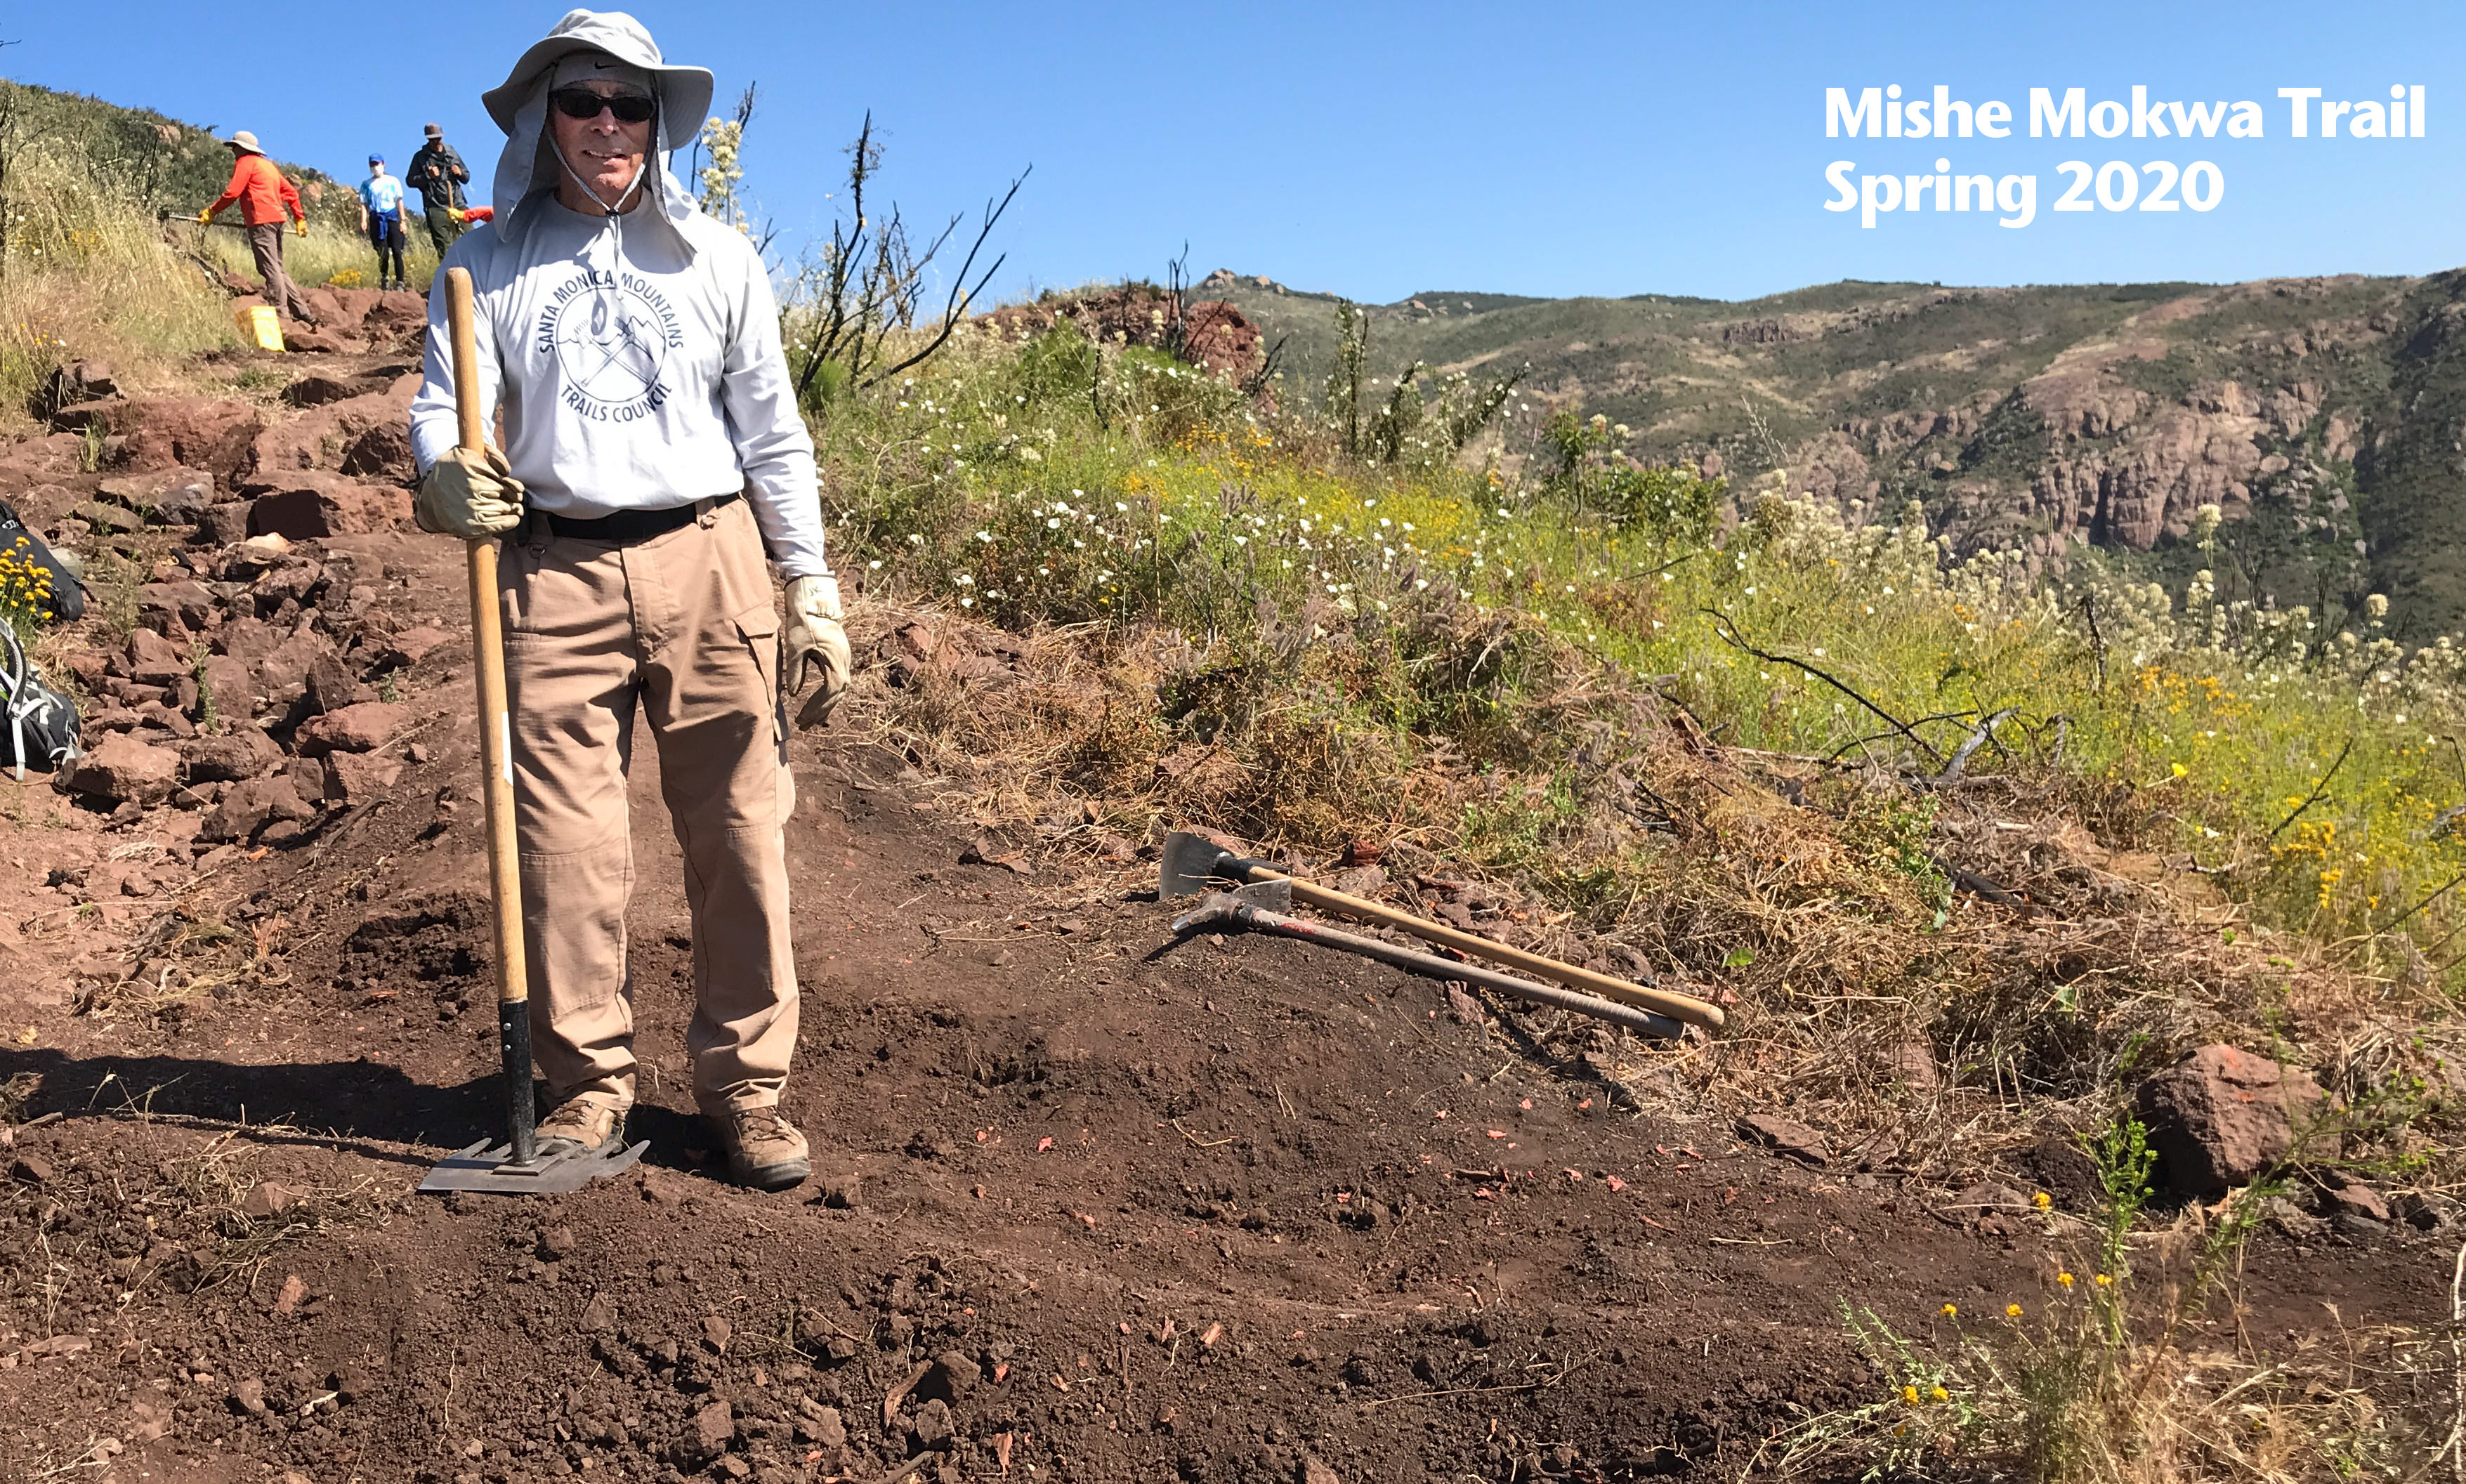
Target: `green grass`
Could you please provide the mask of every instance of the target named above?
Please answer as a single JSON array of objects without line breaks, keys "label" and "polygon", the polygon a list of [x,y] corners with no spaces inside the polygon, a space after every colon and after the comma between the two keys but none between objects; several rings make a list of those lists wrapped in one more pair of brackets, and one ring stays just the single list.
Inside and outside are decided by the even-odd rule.
[{"label": "green grass", "polygon": [[[1318,687],[1353,731],[1403,754],[1442,738],[1469,766],[1542,767],[1571,737],[1532,720],[1531,708],[1584,675],[1648,678],[1728,745],[1937,774],[1983,717],[2005,714],[1967,772],[2047,772],[2132,802],[2115,814],[2119,843],[2175,856],[2270,923],[2387,965],[2444,945],[2466,912],[2437,889],[2466,870],[2466,842],[2434,822],[2466,798],[2466,768],[2445,738],[2464,720],[2453,646],[2404,655],[2371,624],[2343,641],[2301,615],[2170,597],[2085,562],[2060,590],[2031,583],[2001,553],[1949,562],[1917,513],[1853,526],[1770,490],[1743,498],[1750,519],[1728,535],[1694,544],[1573,514],[1539,485],[1464,467],[1419,475],[1340,468],[1305,420],[1264,421],[1227,391],[1137,350],[1105,352],[1102,425],[1082,370],[1052,373],[1066,346],[975,344],[950,354],[880,403],[837,402],[820,418],[836,550],[882,589],[1025,631],[1042,625],[1161,626],[1193,637],[1213,667],[1264,696],[1278,686]],[[1563,854],[1567,842],[1528,821],[1518,832],[1475,825],[1508,864]]]}]

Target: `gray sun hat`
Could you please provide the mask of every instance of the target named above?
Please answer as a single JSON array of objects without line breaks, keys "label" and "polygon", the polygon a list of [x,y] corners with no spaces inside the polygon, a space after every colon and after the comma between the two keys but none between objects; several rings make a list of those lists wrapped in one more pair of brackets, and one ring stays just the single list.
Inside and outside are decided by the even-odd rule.
[{"label": "gray sun hat", "polygon": [[597,12],[577,9],[567,13],[546,37],[530,46],[510,70],[504,82],[482,96],[482,103],[499,126],[512,133],[519,111],[558,61],[577,52],[598,52],[649,73],[655,81],[662,120],[680,121],[688,129],[698,130],[708,112],[714,86],[713,75],[706,68],[665,65],[661,50],[642,24],[623,11]]},{"label": "gray sun hat", "polygon": [[616,64],[608,71],[630,81],[646,81],[659,105],[644,183],[657,209],[650,216],[689,258],[695,250],[681,227],[696,212],[694,197],[665,166],[670,155],[698,136],[707,114],[715,83],[708,69],[668,65],[647,30],[630,14],[577,10],[568,12],[547,37],[527,48],[501,85],[482,96],[483,105],[508,136],[491,184],[495,237],[509,240],[532,219],[526,203],[534,195],[552,191],[563,172],[549,134],[548,95],[557,77],[576,72],[574,61],[601,56]]}]

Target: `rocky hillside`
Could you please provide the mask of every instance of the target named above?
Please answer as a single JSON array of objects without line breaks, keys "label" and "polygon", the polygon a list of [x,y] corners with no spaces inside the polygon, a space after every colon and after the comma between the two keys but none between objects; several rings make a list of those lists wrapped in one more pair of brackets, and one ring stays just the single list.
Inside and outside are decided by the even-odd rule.
[{"label": "rocky hillside", "polygon": [[[2217,563],[2221,594],[2343,610],[2375,590],[2391,596],[2401,630],[2418,639],[2466,623],[2466,560],[2450,538],[2461,509],[2457,461],[2466,386],[2455,354],[2463,276],[2415,279],[2333,278],[2210,286],[2182,283],[2001,288],[1842,282],[1740,304],[1663,296],[1558,301],[1433,291],[1371,310],[1374,361],[1387,375],[1410,360],[1494,373],[1529,364],[1534,408],[1574,400],[1634,429],[1628,451],[1648,461],[1696,460],[1737,478],[1786,467],[1794,489],[1893,507],[1915,499],[1964,547],[2021,546],[2042,566],[2093,545],[2178,580],[2196,564],[2183,540],[2198,506],[2218,503],[2227,520]],[[1201,283],[1284,342],[1288,385],[1306,392],[1323,375],[1334,351],[1333,299],[1222,271]],[[1497,448],[1512,457],[1523,428],[1511,425]]]}]

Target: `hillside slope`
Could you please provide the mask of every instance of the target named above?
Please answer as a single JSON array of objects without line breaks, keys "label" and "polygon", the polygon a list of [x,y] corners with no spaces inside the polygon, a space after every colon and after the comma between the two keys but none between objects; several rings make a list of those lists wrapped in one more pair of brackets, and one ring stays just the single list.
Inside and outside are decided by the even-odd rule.
[{"label": "hillside slope", "polygon": [[[1668,297],[1555,300],[1436,291],[1371,309],[1373,364],[1385,375],[1413,360],[1491,375],[1525,366],[1536,399],[1492,447],[1512,456],[1547,404],[1575,402],[1634,429],[1628,451],[1647,461],[1698,460],[1738,478],[1785,467],[1793,491],[1894,507],[1916,499],[1962,550],[2018,545],[2041,565],[2094,544],[2178,582],[2198,563],[2181,541],[2201,504],[2218,503],[2228,523],[2216,558],[2220,595],[2343,612],[2375,590],[2391,596],[2403,632],[2423,639],[2466,620],[2466,562],[2446,536],[2460,516],[2455,440],[2466,393],[2454,347],[2460,277],[2345,277],[2220,285],[2175,283],[2002,288],[1845,282],[1739,303]],[[1333,299],[1220,271],[1199,286],[1238,306],[1284,347],[1289,384],[1313,393],[1334,354]]]},{"label": "hillside slope", "polygon": [[[0,181],[6,181],[10,165],[52,155],[86,179],[115,182],[144,206],[190,214],[218,196],[232,173],[232,155],[222,141],[235,126],[197,126],[146,108],[128,107],[83,95],[0,79]],[[277,162],[313,208],[341,183],[323,171],[278,158]]]}]

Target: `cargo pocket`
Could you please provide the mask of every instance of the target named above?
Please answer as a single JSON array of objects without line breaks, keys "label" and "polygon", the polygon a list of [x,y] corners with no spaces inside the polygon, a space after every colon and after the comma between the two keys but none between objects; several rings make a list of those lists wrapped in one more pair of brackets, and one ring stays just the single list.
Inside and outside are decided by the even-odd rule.
[{"label": "cargo pocket", "polygon": [[733,622],[761,677],[773,724],[773,744],[784,752],[786,725],[780,672],[779,636],[780,622],[774,606],[769,599],[735,616]]}]

